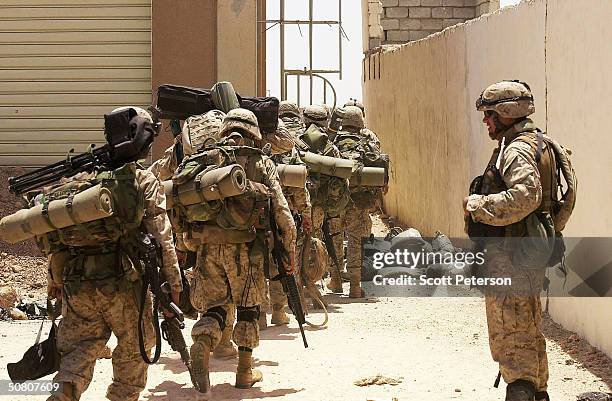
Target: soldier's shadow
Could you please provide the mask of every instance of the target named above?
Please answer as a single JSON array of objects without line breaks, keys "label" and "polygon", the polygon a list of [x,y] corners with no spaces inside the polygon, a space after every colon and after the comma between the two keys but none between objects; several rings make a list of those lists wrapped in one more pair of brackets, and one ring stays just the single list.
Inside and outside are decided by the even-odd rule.
[{"label": "soldier's shadow", "polygon": [[165,356],[162,356],[157,363],[163,365],[164,369],[176,374],[182,373],[187,371],[187,369],[180,358],[173,358]]},{"label": "soldier's shadow", "polygon": [[[255,386],[249,389],[239,389],[228,383],[221,383],[223,384],[213,385],[211,389],[213,394],[212,399],[215,400],[235,400],[254,399],[267,398],[282,397],[291,394],[297,393],[304,390],[303,388],[299,389],[290,388],[288,389],[277,389],[269,391],[262,391],[255,383]],[[217,398],[218,395],[221,398]]]},{"label": "soldier's shadow", "polygon": [[[210,372],[236,372],[237,358],[221,359],[214,358],[211,354],[210,361]],[[159,364],[163,365],[164,369],[168,370],[174,374],[181,374],[187,372],[187,367],[185,366],[180,358],[161,357],[158,362]],[[267,360],[261,360],[254,357],[253,367],[264,366],[279,366],[278,362]]]},{"label": "soldier's shadow", "polygon": [[324,295],[324,297],[329,304],[328,308],[328,312],[334,312],[334,309],[337,309],[339,307],[336,307],[331,310],[329,309],[335,305],[347,304],[366,303],[375,303],[379,301],[377,297],[373,296],[368,296],[361,298],[349,298],[348,296],[334,293],[329,293]]},{"label": "soldier's shadow", "polygon": [[[183,384],[177,383],[174,381],[167,380],[157,385],[155,388],[146,389],[153,394],[144,395],[144,399],[148,401],[166,401],[170,400],[175,401],[192,401],[195,397],[195,391],[191,383]],[[157,393],[163,393],[161,394],[155,394]]]},{"label": "soldier's shadow", "polygon": [[[228,383],[221,383],[216,385],[211,385],[212,400],[236,400],[280,397],[299,392],[305,389],[277,389],[265,392],[256,386],[250,389],[238,389]],[[195,399],[196,391],[192,386],[184,386],[168,380],[161,383],[154,388],[147,390],[153,393],[143,397],[148,401],[191,401]]]},{"label": "soldier's shadow", "polygon": [[[238,358],[224,359],[216,359],[211,357],[210,362],[210,372],[229,372],[231,373],[236,372]],[[253,359],[253,367],[268,366],[279,366],[278,362],[274,361],[266,360],[262,360],[255,357]]]}]

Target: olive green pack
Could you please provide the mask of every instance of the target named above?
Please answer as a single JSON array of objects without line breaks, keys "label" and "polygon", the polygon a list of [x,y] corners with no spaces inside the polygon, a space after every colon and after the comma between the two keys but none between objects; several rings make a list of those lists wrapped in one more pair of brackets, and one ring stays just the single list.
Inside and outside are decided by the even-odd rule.
[{"label": "olive green pack", "polygon": [[[112,194],[113,200],[113,216],[56,230],[36,238],[41,251],[45,254],[57,252],[69,247],[96,247],[108,245],[115,243],[123,236],[127,235],[129,231],[139,227],[144,215],[144,193],[140,191],[136,179],[136,163],[128,163],[114,170],[102,171],[96,174],[72,179],[70,181],[45,188],[41,194],[35,200],[44,204],[54,200],[68,199],[78,193],[99,184],[104,188],[108,188]],[[34,207],[34,199],[30,205]]]},{"label": "olive green pack", "polygon": [[[247,188],[244,194],[228,198],[211,201],[203,199],[200,203],[186,206],[177,203],[169,214],[173,229],[177,232],[188,232],[192,229],[191,225],[195,223],[211,223],[225,229],[247,230],[264,223],[269,197],[269,192],[266,186],[257,182],[257,177],[247,171],[247,175],[255,180],[247,180]],[[237,163],[237,156],[248,156],[253,159],[264,155],[259,149],[243,146],[214,146],[187,158],[182,162],[172,178],[175,187],[196,179],[201,175],[218,168]]]}]

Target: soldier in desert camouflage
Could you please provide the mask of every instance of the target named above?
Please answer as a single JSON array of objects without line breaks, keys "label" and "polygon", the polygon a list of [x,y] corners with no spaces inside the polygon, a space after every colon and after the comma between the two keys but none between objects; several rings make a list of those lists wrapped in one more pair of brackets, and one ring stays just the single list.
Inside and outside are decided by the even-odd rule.
[{"label": "soldier in desert camouflage", "polygon": [[[545,151],[539,159],[536,155],[537,141],[537,127],[529,117],[535,110],[533,97],[529,85],[518,81],[502,81],[487,87],[476,102],[477,110],[485,112],[483,121],[487,126],[489,137],[499,143],[483,176],[482,188],[495,188],[492,180],[497,179],[502,185],[499,191],[481,194],[473,194],[463,200],[467,221],[483,223],[499,233],[493,235],[504,237],[520,237],[525,235],[525,220],[534,213],[544,211],[549,213],[551,193],[555,188],[553,183],[545,178],[556,174]],[[500,374],[507,383],[506,401],[539,401],[550,400],[547,393],[548,369],[545,338],[542,332],[541,306],[539,294],[544,277],[545,269],[525,269],[513,263],[512,252],[505,247],[503,241],[495,240],[487,249],[484,274],[490,277],[512,277],[512,291],[508,293],[485,292],[485,298],[490,348],[493,359],[499,363]]]},{"label": "soldier in desert camouflage", "polygon": [[[107,391],[107,399],[115,401],[136,401],[146,384],[148,366],[140,356],[138,335],[140,278],[128,278],[126,274],[117,274],[123,270],[124,253],[117,243],[106,242],[100,237],[83,246],[71,246],[69,250],[50,254],[51,267],[60,263],[62,280],[53,276],[52,290],[61,296],[63,302],[62,315],[58,335],[58,349],[61,355],[60,369],[53,381],[63,383],[62,392],[51,396],[48,401],[69,401],[78,400],[91,382],[96,361],[104,350],[111,333],[117,337],[117,345],[112,352],[113,380]],[[172,239],[172,229],[165,210],[165,195],[159,181],[151,172],[141,169],[137,163],[130,163],[129,168],[134,174],[137,187],[144,200],[144,214],[141,225],[147,232],[153,235],[162,248],[163,262],[161,269],[166,281],[171,285],[173,301],[178,304],[179,295],[182,289],[180,273]],[[144,325],[145,349],[149,352],[154,345],[151,298],[146,296],[144,308]],[[138,116],[153,124],[151,117],[145,110],[135,107],[130,107],[137,111]],[[126,229],[120,241],[128,241],[132,231]],[[150,144],[142,152],[143,158],[149,151]]]},{"label": "soldier in desert camouflage", "polygon": [[[237,320],[233,333],[234,342],[240,347],[235,386],[239,388],[249,388],[262,379],[261,372],[252,368],[252,352],[259,344],[259,333],[258,320],[261,306],[265,301],[265,281],[263,263],[265,250],[257,249],[261,241],[250,243],[224,243],[220,244],[206,243],[199,248],[192,286],[191,300],[194,307],[202,313],[200,320],[193,326],[192,335],[194,343],[191,349],[194,373],[197,378],[199,390],[197,394],[199,400],[210,398],[209,368],[209,355],[219,342],[226,324],[228,309],[234,303],[237,307]],[[272,160],[262,154],[255,152],[248,156],[237,156],[237,162],[244,167],[248,180],[265,186],[270,197],[271,211],[282,234],[283,246],[294,261],[294,247],[296,236],[295,225],[281,188],[275,166]],[[262,138],[255,115],[250,111],[243,109],[234,109],[229,112],[223,121],[220,133],[221,138],[228,137],[239,146],[252,146]]]},{"label": "soldier in desert camouflage", "polygon": [[[330,221],[330,230],[342,234],[336,237],[343,239],[346,233],[347,241],[347,271],[350,282],[349,298],[359,298],[364,296],[360,285],[361,279],[361,268],[363,263],[362,238],[370,236],[372,226],[370,212],[375,211],[381,189],[365,188],[357,188],[351,187],[351,201],[343,213]],[[351,158],[355,151],[360,148],[380,151],[380,142],[377,136],[370,130],[364,127],[363,110],[357,106],[348,103],[343,107],[342,128],[337,134],[334,143],[344,157]],[[337,273],[332,269],[332,278],[328,286],[331,291],[343,293],[341,279]],[[336,253],[342,256],[342,242],[335,240]]]},{"label": "soldier in desert camouflage", "polygon": [[[180,135],[175,137],[172,145],[166,149],[163,156],[152,164],[149,168],[161,181],[170,180],[183,159],[180,155],[191,155],[197,153],[198,149],[203,146],[209,141],[217,141],[222,119],[226,114],[219,110],[212,110],[204,114],[189,117],[185,121]],[[213,354],[216,358],[225,359],[233,358],[239,353],[231,341],[233,324],[235,320],[235,308],[229,307],[227,318],[227,326],[224,331],[219,345],[215,349]],[[183,235],[178,234],[176,238],[176,249],[181,267],[185,262],[187,252],[195,252],[197,245],[190,246],[189,241],[183,239]]]}]

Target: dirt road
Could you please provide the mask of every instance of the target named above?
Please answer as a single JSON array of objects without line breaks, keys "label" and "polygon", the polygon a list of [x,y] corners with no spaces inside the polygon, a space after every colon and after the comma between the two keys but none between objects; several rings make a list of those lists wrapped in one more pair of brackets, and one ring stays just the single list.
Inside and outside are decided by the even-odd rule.
[{"label": "dirt road", "polygon": [[[251,400],[255,399],[294,400],[367,400],[384,399],[441,401],[452,400],[503,400],[504,389],[491,387],[498,369],[489,356],[483,300],[479,298],[388,298],[354,302],[344,297],[333,296],[329,327],[323,330],[306,330],[310,347],[304,350],[295,322],[288,327],[271,327],[262,333],[261,346],[255,350],[256,366],[264,373],[264,381],[251,390],[239,390],[232,387],[236,361],[212,361],[212,377],[214,400]],[[612,384],[612,363],[575,337],[548,322],[547,329],[551,377],[550,390],[554,400],[571,401],[582,391],[609,391]],[[148,384],[140,400],[173,401],[194,400],[194,395],[188,375],[177,354],[165,347],[160,363],[150,368]],[[0,378],[7,378],[6,363],[17,360],[33,340],[39,323],[35,321],[0,323],[0,333],[3,351],[0,357]],[[96,401],[103,399],[112,375],[110,360],[100,360],[95,370],[94,380],[81,400]],[[397,386],[390,385],[359,387],[352,382],[377,373],[403,381]],[[44,400],[45,396],[11,397],[6,400]],[[323,316],[313,315],[313,322]],[[582,363],[594,365],[589,369]],[[601,365],[603,369],[597,370],[595,365]]]},{"label": "dirt road", "polygon": [[[262,332],[261,346],[254,351],[256,367],[263,371],[264,381],[249,390],[239,390],[233,387],[236,360],[220,361],[212,359],[211,378],[214,400],[239,400],[336,401],[397,400],[444,401],[452,400],[487,401],[503,400],[505,392],[503,384],[498,390],[492,387],[498,368],[490,358],[483,298],[474,297],[454,298],[371,298],[355,301],[343,296],[327,295],[330,305],[329,327],[319,330],[305,329],[310,347],[304,350],[295,320],[289,326],[271,327]],[[545,324],[550,370],[549,390],[554,401],[573,401],[579,393],[587,391],[612,391],[612,361],[576,335],[561,328],[547,318]],[[140,400],[157,401],[193,401],[195,393],[189,380],[189,376],[178,355],[165,344],[160,362],[149,369],[149,380]],[[18,360],[34,340],[40,321],[17,322],[0,322],[0,379],[7,379],[6,363]],[[91,385],[82,397],[82,401],[98,401],[104,399],[106,388],[112,379],[112,368],[109,358],[98,362]],[[358,387],[353,382],[377,374],[402,381],[397,385],[376,385]],[[0,400],[45,400],[47,396],[0,396]],[[386,229],[385,224],[375,218],[373,232],[380,236]],[[319,312],[309,316],[315,324],[323,319]],[[188,321],[185,335],[190,344],[189,333],[194,321]]]}]

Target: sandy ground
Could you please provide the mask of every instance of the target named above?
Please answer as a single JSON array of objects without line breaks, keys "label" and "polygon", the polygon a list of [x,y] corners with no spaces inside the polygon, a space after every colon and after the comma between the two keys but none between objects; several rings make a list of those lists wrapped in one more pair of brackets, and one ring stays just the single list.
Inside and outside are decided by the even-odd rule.
[{"label": "sandy ground", "polygon": [[[504,399],[504,386],[493,388],[498,366],[490,358],[483,299],[475,297],[453,298],[370,298],[363,300],[350,300],[345,296],[327,295],[331,305],[329,326],[324,329],[305,328],[310,347],[304,350],[295,320],[289,326],[271,327],[262,332],[260,347],[255,350],[255,364],[263,373],[265,380],[249,390],[239,390],[233,387],[236,360],[222,361],[211,359],[211,379],[214,400],[252,400],[259,399],[316,401],[323,400],[404,400],[444,401],[449,400],[491,401]],[[574,334],[546,319],[545,326],[548,343],[550,374],[549,389],[554,401],[573,401],[579,393],[587,391],[612,391],[612,361]],[[139,400],[172,401],[193,400],[195,395],[188,374],[179,357],[165,343],[160,363],[150,367],[148,383]],[[0,379],[8,379],[6,363],[17,361],[33,342],[40,323],[36,321],[0,322]],[[102,400],[112,377],[111,360],[103,359],[98,362],[91,385],[81,399],[87,401]],[[357,387],[353,382],[377,374],[402,381],[399,385],[376,385]],[[0,400],[45,400],[47,396],[0,396]],[[195,321],[188,321],[184,332],[189,344],[189,331]],[[319,313],[312,313],[309,318],[319,323],[323,316]],[[375,221],[375,233],[385,226]]]},{"label": "sandy ground", "polygon": [[[390,400],[392,396],[400,400],[503,400],[504,388],[495,389],[492,385],[498,369],[489,356],[483,299],[477,298],[400,298],[370,299],[356,303],[346,297],[332,296],[333,305],[328,328],[321,330],[307,329],[306,333],[310,347],[304,350],[295,322],[286,327],[270,327],[262,333],[261,346],[255,350],[256,366],[264,373],[264,381],[248,391],[233,388],[236,361],[212,361],[211,377],[214,400],[246,400],[263,399],[288,400]],[[561,346],[571,334],[548,323],[547,328],[558,341],[549,340],[548,346],[551,376],[550,391],[555,400],[571,401],[583,391],[610,391],[612,380],[610,359],[604,358],[599,363],[603,369],[586,366],[594,351],[587,346],[586,352],[574,352]],[[149,369],[149,380],[140,400],[173,401],[194,400],[194,393],[188,375],[177,354],[165,346],[160,362]],[[3,351],[0,360],[0,379],[7,378],[6,363],[18,360],[35,337],[39,322],[0,322],[0,333]],[[93,382],[81,400],[102,400],[112,376],[111,360],[100,360],[96,367]],[[391,378],[402,379],[402,383],[396,386],[390,385],[359,387],[352,382],[378,373]],[[3,397],[8,400],[44,400],[45,396]],[[315,315],[311,317],[316,322],[322,315]],[[584,341],[576,338],[572,343]]]}]

